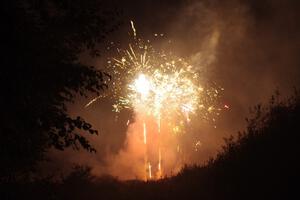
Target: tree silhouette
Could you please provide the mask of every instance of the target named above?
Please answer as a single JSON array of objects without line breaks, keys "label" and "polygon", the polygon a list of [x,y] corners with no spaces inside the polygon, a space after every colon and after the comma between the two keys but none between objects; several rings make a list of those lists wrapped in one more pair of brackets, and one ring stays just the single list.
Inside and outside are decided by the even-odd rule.
[{"label": "tree silhouette", "polygon": [[0,180],[12,180],[22,176],[31,170],[36,161],[41,160],[46,149],[53,146],[61,150],[70,146],[77,149],[81,146],[91,152],[95,150],[80,132],[82,130],[91,134],[97,134],[90,124],[80,117],[72,118],[67,112],[66,103],[73,102],[75,95],[86,96],[88,92],[98,94],[106,87],[105,81],[109,76],[94,68],[80,63],[79,54],[87,49],[94,57],[100,53],[96,50],[96,44],[101,42],[106,36],[118,26],[118,12],[107,9],[105,2],[94,0],[87,1],[75,0],[51,0],[47,1],[37,0],[18,0],[14,1],[4,0],[1,4],[1,36],[2,40],[1,45],[3,52],[1,62],[0,80],[1,94],[0,103],[2,107],[0,123],[0,155],[1,159]]}]

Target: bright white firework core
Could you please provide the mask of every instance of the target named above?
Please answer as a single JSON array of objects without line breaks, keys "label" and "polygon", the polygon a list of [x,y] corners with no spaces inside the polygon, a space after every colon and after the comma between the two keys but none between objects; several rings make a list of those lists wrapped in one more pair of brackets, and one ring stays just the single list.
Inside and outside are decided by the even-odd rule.
[{"label": "bright white firework core", "polygon": [[144,74],[140,74],[138,78],[135,80],[134,85],[136,91],[141,94],[142,98],[144,98],[148,96],[150,89],[151,85],[149,81]]}]

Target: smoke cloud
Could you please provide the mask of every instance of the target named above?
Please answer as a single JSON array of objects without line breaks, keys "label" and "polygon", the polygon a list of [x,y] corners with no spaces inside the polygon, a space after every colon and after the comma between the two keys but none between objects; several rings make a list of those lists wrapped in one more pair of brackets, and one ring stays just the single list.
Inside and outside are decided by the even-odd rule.
[{"label": "smoke cloud", "polygon": [[[153,40],[153,45],[157,48],[163,48],[170,46],[174,53],[189,60],[204,78],[225,88],[224,94],[221,101],[230,107],[227,111],[222,113],[217,122],[217,128],[201,121],[196,118],[189,129],[189,140],[195,141],[196,149],[193,145],[187,163],[203,163],[210,157],[215,155],[223,144],[223,138],[235,134],[246,126],[244,118],[248,115],[248,108],[259,103],[266,103],[275,90],[279,89],[283,96],[291,94],[293,86],[298,86],[300,82],[300,60],[299,56],[300,46],[299,2],[291,0],[282,1],[278,0],[232,0],[228,1],[214,0],[205,0],[201,1],[156,1],[128,1],[118,4],[124,11],[124,25],[108,39],[121,43],[126,40],[130,20],[134,21],[139,35],[146,39]],[[139,162],[143,162],[143,149],[140,143],[140,133],[136,132],[139,124],[132,112],[124,112],[117,115],[111,111],[111,102],[103,98],[85,110],[84,106],[88,100],[78,98],[77,103],[70,106],[70,112],[75,115],[80,115],[93,124],[100,132],[99,136],[87,136],[97,150],[97,154],[90,154],[83,151],[67,151],[63,152],[51,151],[49,155],[51,159],[56,161],[60,164],[52,167],[68,171],[73,163],[91,166],[95,175],[109,174],[124,179],[138,178],[143,180],[143,173]],[[105,62],[105,52],[101,58],[92,59],[84,56],[83,60],[100,68]],[[165,33],[159,40],[155,40],[154,33]],[[133,122],[127,127],[128,118]]]}]

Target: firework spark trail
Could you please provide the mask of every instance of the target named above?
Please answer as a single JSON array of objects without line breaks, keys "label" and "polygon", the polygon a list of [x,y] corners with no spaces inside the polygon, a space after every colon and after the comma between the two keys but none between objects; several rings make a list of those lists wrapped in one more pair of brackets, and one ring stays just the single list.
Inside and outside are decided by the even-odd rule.
[{"label": "firework spark trail", "polygon": [[148,175],[149,179],[152,179],[152,167],[150,162],[148,162]]},{"label": "firework spark trail", "polygon": [[149,161],[148,163],[147,148],[147,127],[145,121],[143,121],[143,140],[145,147],[144,163],[146,164],[144,164],[145,168],[145,172],[148,171],[148,176],[149,177],[145,176],[145,181],[147,181],[147,180],[152,178],[151,170],[151,166]]},{"label": "firework spark trail", "polygon": [[158,173],[157,177],[160,178],[161,178],[162,174],[161,163],[161,158],[162,160],[161,155],[161,148],[159,144],[159,148],[158,152],[159,150],[158,161]]},{"label": "firework spark trail", "polygon": [[85,105],[85,108],[89,107],[89,106],[95,102],[103,96],[100,96],[102,95],[98,96],[94,98],[89,102]]},{"label": "firework spark trail", "polygon": [[130,21],[132,30],[133,30],[134,37],[136,37],[136,31],[133,21]]},{"label": "firework spark trail", "polygon": [[147,133],[146,124],[147,123],[143,122],[143,139],[145,146],[147,143]]},{"label": "firework spark trail", "polygon": [[[114,76],[111,98],[117,100],[113,107],[115,112],[119,112],[123,109],[131,108],[143,118],[142,122],[143,132],[142,130],[143,141],[145,148],[144,163],[146,179],[159,178],[163,176],[164,167],[163,162],[168,159],[166,151],[170,142],[168,140],[175,137],[169,135],[174,135],[183,134],[185,125],[191,121],[191,116],[196,115],[201,119],[214,121],[221,110],[216,104],[217,101],[223,88],[210,86],[206,87],[200,81],[200,74],[187,62],[182,58],[177,57],[170,53],[166,53],[162,51],[156,51],[151,45],[149,41],[145,42],[137,36],[136,30],[133,21],[130,21],[134,37],[132,42],[128,44],[128,49],[117,49],[118,53],[117,57],[108,60],[108,70],[113,69]],[[147,119],[153,118],[156,123],[157,131],[148,131]],[[152,138],[157,134],[158,142],[155,147],[157,151],[150,148],[153,141],[147,141]],[[152,158],[148,153],[152,151],[156,152],[156,159]],[[178,142],[175,143],[175,151],[179,152],[180,147]],[[95,98],[85,106],[87,107],[99,98]],[[153,176],[155,171],[156,177]]]}]

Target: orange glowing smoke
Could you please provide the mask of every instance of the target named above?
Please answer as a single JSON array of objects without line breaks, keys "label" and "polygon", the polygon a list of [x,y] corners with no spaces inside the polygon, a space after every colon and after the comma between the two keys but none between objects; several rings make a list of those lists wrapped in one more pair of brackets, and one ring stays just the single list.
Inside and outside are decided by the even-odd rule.
[{"label": "orange glowing smoke", "polygon": [[[114,157],[112,163],[111,174],[115,175],[124,179],[130,179],[135,178],[147,180],[152,179],[157,179],[162,177],[176,174],[181,168],[185,162],[180,145],[180,136],[185,133],[185,127],[190,123],[192,115],[197,115],[201,119],[214,121],[214,115],[218,115],[221,109],[216,106],[216,102],[223,88],[211,87],[206,87],[200,81],[200,74],[187,62],[183,58],[179,58],[173,55],[154,50],[149,41],[144,42],[136,37],[136,30],[132,21],[131,23],[133,34],[133,42],[129,44],[129,48],[124,50],[117,48],[118,54],[118,58],[113,58],[108,60],[108,68],[114,70],[114,78],[111,97],[118,100],[113,106],[115,112],[121,112],[122,109],[133,109],[135,113],[135,122],[131,124],[127,123],[128,127],[127,138],[124,149],[120,151],[118,155]],[[97,99],[95,99],[86,105],[88,106]]]}]

